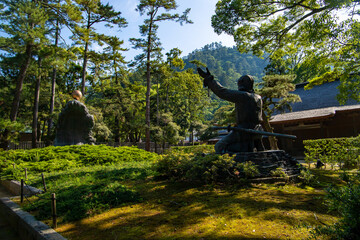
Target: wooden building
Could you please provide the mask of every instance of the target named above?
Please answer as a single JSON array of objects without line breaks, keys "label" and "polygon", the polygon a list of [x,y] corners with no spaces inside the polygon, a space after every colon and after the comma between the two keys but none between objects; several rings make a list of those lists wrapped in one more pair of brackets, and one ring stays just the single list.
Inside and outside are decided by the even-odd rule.
[{"label": "wooden building", "polygon": [[274,115],[270,122],[274,129],[274,132],[290,134],[297,136],[297,140],[279,139],[279,147],[296,156],[303,155],[304,148],[302,141],[309,139],[331,138],[344,137],[351,137],[359,135],[360,131],[360,103],[350,99],[345,105],[340,105],[336,98],[338,91],[339,81],[335,81],[317,86],[310,90],[303,90],[306,83],[297,85],[296,89],[293,93],[298,94],[303,101],[292,105],[292,112]]}]

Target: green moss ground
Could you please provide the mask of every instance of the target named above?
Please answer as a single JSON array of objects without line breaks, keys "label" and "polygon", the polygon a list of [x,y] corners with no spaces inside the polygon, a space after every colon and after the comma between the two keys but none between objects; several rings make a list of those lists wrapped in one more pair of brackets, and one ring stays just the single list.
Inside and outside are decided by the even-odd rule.
[{"label": "green moss ground", "polygon": [[[312,226],[323,224],[333,224],[338,218],[335,213],[329,213],[322,199],[324,192],[321,185],[316,188],[301,186],[297,184],[251,184],[247,186],[195,186],[190,183],[177,183],[165,181],[158,181],[148,178],[143,180],[129,181],[123,182],[126,186],[137,191],[144,198],[140,203],[125,204],[119,207],[112,208],[102,213],[74,222],[60,224],[57,231],[69,239],[219,239],[307,239]],[[325,171],[321,170],[317,172],[318,178],[326,177],[323,183],[338,181],[338,174],[334,171]],[[44,221],[50,224],[52,220],[48,219]]]}]

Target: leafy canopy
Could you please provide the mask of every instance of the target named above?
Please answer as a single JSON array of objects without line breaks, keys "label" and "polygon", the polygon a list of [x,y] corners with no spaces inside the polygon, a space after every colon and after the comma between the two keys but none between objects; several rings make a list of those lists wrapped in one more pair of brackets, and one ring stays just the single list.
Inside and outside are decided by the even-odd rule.
[{"label": "leafy canopy", "polygon": [[[226,33],[234,36],[238,49],[242,52],[250,52],[260,56],[267,52],[274,61],[294,52],[304,53],[306,57],[302,60],[309,62],[315,62],[319,69],[327,69],[326,73],[320,70],[316,76],[311,76],[309,88],[317,84],[321,84],[326,81],[341,80],[339,100],[343,103],[350,97],[359,100],[360,82],[358,78],[359,66],[359,23],[358,19],[359,13],[358,0],[281,0],[277,1],[267,0],[222,0],[217,3],[216,12],[212,19],[212,25],[217,33]],[[314,58],[318,61],[310,61]]]},{"label": "leafy canopy", "polygon": [[266,52],[272,53],[286,46],[290,46],[296,42],[302,45],[306,44],[310,44],[314,45],[326,41],[329,37],[336,38],[336,33],[330,32],[338,26],[338,19],[335,15],[340,9],[353,7],[356,1],[346,0],[326,0],[322,1],[312,0],[281,0],[277,1],[265,0],[224,0],[218,2],[216,6],[216,13],[212,18],[212,25],[218,34],[225,32],[226,33],[234,36],[240,51],[245,52],[251,51],[257,55],[260,55]]}]

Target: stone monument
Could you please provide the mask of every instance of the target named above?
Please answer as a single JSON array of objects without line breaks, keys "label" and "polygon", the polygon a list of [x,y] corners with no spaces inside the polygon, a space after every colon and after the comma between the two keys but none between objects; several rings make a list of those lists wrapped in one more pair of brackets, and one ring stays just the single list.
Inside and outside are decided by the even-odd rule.
[{"label": "stone monument", "polygon": [[283,171],[288,177],[297,176],[300,172],[299,164],[295,159],[281,150],[276,150],[266,151],[261,140],[263,135],[283,137],[296,138],[295,136],[282,134],[272,133],[263,131],[261,124],[262,120],[262,101],[261,96],[255,93],[253,87],[254,81],[252,76],[247,75],[241,76],[237,82],[238,90],[227,89],[217,82],[208,70],[204,71],[199,67],[197,70],[199,74],[204,80],[204,86],[209,88],[216,95],[220,98],[235,103],[236,119],[236,126],[220,127],[215,127],[215,129],[228,129],[229,134],[215,144],[215,152],[218,154],[236,154],[234,160],[240,163],[250,161],[257,165],[260,173],[258,178],[270,177],[275,172]]},{"label": "stone monument", "polygon": [[54,146],[77,145],[88,144],[92,144],[96,141],[92,136],[92,129],[94,125],[94,120],[93,116],[89,114],[88,110],[84,104],[79,101],[82,96],[81,91],[75,90],[72,94],[73,100],[68,102],[65,107],[61,112],[58,119],[56,130],[56,135],[54,143]]}]

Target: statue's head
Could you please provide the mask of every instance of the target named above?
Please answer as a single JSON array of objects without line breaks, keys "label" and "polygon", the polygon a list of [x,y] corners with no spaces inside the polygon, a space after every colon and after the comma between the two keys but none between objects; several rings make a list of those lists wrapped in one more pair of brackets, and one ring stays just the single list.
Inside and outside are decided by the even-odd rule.
[{"label": "statue's head", "polygon": [[254,80],[252,76],[248,75],[244,75],[238,79],[238,90],[242,91],[253,92],[254,92],[253,88]]},{"label": "statue's head", "polygon": [[73,98],[77,100],[80,100],[82,96],[82,93],[78,90],[74,90],[71,95],[72,95]]}]

